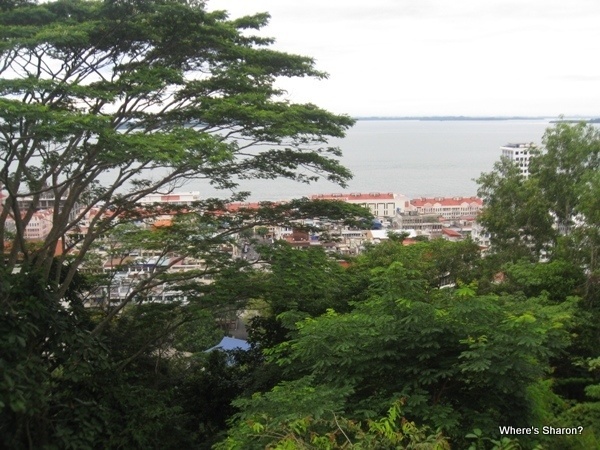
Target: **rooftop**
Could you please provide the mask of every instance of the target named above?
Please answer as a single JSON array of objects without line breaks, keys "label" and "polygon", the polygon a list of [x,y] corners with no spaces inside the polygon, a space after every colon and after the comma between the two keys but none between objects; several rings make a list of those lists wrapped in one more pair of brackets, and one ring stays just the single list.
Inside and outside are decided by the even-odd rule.
[{"label": "rooftop", "polygon": [[535,144],[533,143],[508,143],[501,148],[528,148],[535,147]]},{"label": "rooftop", "polygon": [[441,206],[459,206],[466,203],[471,204],[475,203],[479,206],[483,206],[483,200],[477,197],[441,197],[427,198],[423,197],[419,198],[410,200],[411,205],[416,206],[434,205],[438,204]]},{"label": "rooftop", "polygon": [[310,199],[317,200],[330,200],[351,201],[388,200],[393,200],[396,198],[396,194],[389,192],[382,193],[380,192],[373,192],[371,193],[342,193],[320,194],[312,195]]}]

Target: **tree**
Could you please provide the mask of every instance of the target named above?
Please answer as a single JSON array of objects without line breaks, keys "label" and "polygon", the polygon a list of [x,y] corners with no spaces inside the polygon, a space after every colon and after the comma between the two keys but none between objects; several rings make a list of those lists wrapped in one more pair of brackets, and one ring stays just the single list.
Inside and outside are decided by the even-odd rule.
[{"label": "tree", "polygon": [[[372,449],[410,449],[417,448],[425,450],[449,450],[451,445],[441,433],[433,433],[426,427],[419,427],[401,416],[402,401],[396,401],[388,411],[387,415],[377,420],[369,420],[362,422],[336,415],[335,411],[328,411],[316,417],[310,415],[286,420],[280,417],[274,418],[266,414],[254,415],[247,414],[248,418],[238,424],[225,441],[218,444],[215,448],[221,450],[250,449],[280,449],[299,450],[320,449],[324,450],[347,449],[365,450]],[[301,393],[307,396],[314,396],[315,390],[305,389]],[[278,392],[271,392],[271,397],[277,397]]]},{"label": "tree", "polygon": [[[157,444],[179,448],[188,446],[195,434],[181,431],[185,414],[175,401],[179,392],[169,363],[158,359],[166,345],[177,345],[175,330],[196,317],[180,303],[127,310],[134,300],[141,303],[152,289],[169,282],[188,293],[200,309],[225,296],[224,290],[201,292],[194,280],[198,272],[175,276],[155,269],[117,304],[91,311],[81,308],[81,297],[95,286],[78,286],[79,270],[99,238],[160,211],[156,208],[137,209],[136,202],[150,192],[171,192],[191,178],[206,179],[216,187],[234,191],[229,200],[205,200],[183,211],[170,228],[137,233],[129,241],[166,255],[170,253],[206,260],[211,277],[225,269],[244,271],[244,262],[233,266],[223,250],[238,231],[283,220],[290,221],[316,210],[305,202],[269,206],[234,217],[226,212],[225,202],[248,195],[236,190],[238,179],[283,177],[309,183],[322,176],[343,186],[351,174],[338,163],[339,149],[327,145],[328,137],[341,137],[354,120],[346,116],[332,114],[311,104],[291,104],[276,85],[278,77],[324,77],[309,58],[271,50],[272,40],[252,35],[269,22],[267,13],[231,20],[225,11],[207,12],[200,0],[153,0],[111,1],[59,0],[36,4],[22,1],[4,2],[0,12],[0,234],[4,252],[0,262],[0,301],[3,316],[0,365],[7,376],[1,381],[0,428],[4,445],[14,448],[85,448],[104,440],[108,447],[146,448]],[[53,208],[49,235],[33,245],[25,240],[25,231],[36,211],[49,203]],[[124,329],[131,318],[141,319],[135,326]],[[231,302],[248,294],[239,288]],[[148,328],[140,325],[150,317],[156,318]],[[151,417],[160,418],[160,427],[152,427]],[[123,422],[122,410],[132,413]]]},{"label": "tree", "polygon": [[[92,242],[121,220],[130,220],[135,202],[148,193],[159,191],[167,192],[190,178],[203,178],[220,188],[236,188],[238,178],[267,178],[286,177],[309,183],[321,176],[342,184],[351,176],[336,160],[340,150],[326,145],[327,136],[340,137],[353,122],[349,117],[331,114],[311,104],[292,104],[282,98],[283,92],[274,85],[278,77],[324,77],[309,58],[277,52],[268,48],[272,40],[251,35],[252,31],[267,25],[267,13],[230,20],[224,11],[206,12],[202,2],[181,0],[120,2],[112,1],[59,0],[54,2],[14,7],[0,14],[2,44],[0,56],[0,181],[8,195],[2,201],[0,240],[10,238],[10,250],[0,262],[0,267],[9,273],[20,260],[48,276],[57,244],[71,232],[78,231],[78,224],[94,206],[100,210],[90,221],[88,232],[68,241],[60,262],[72,255],[73,263],[56,288],[58,297],[63,296]],[[54,203],[51,231],[37,249],[31,252],[24,240],[24,231],[43,198]],[[16,232],[11,239],[6,232],[8,221],[13,220]]]},{"label": "tree", "polygon": [[473,241],[451,242],[441,239],[429,240],[405,247],[401,241],[389,240],[373,247],[357,258],[356,263],[351,266],[350,271],[355,272],[368,280],[371,276],[370,270],[379,270],[393,263],[400,263],[403,267],[412,269],[415,282],[427,285],[431,288],[437,288],[441,286],[461,282],[469,283],[478,279],[481,262],[481,254],[479,248]]},{"label": "tree", "polygon": [[0,6],[0,10],[6,11],[14,8],[18,6],[28,5],[29,4],[30,5],[34,2],[27,0],[4,0]]},{"label": "tree", "polygon": [[577,215],[581,214],[586,222],[596,219],[594,211],[587,208],[586,202],[582,202],[580,196],[585,192],[593,192],[593,178],[597,176],[600,166],[600,130],[592,125],[587,125],[583,122],[577,124],[559,123],[546,131],[543,140],[545,151],[531,161],[531,172],[534,177],[539,179],[540,186],[544,196],[551,203],[551,210],[557,220],[559,228],[566,232],[575,224]]},{"label": "tree", "polygon": [[[554,375],[554,392],[575,405],[571,410],[574,416],[591,405],[583,403],[589,388],[597,382],[586,369],[585,361],[594,360],[598,355],[600,312],[598,308],[600,295],[598,256],[600,247],[600,221],[598,203],[600,163],[600,131],[594,125],[582,123],[574,124],[560,122],[547,130],[543,138],[544,149],[530,159],[530,175],[528,179],[515,175],[514,168],[507,160],[497,164],[493,173],[483,174],[478,180],[481,185],[479,193],[484,197],[485,205],[481,220],[492,234],[492,245],[502,253],[504,264],[496,265],[497,270],[502,270],[506,276],[505,282],[495,287],[499,290],[521,291],[529,295],[544,295],[556,302],[563,302],[573,295],[580,296],[571,330],[574,339],[565,353],[553,359]],[[539,249],[543,249],[546,262],[541,264]],[[592,436],[596,431],[591,427],[588,431]],[[568,419],[570,412],[565,412],[562,417]],[[565,441],[561,441],[556,446],[567,445]]]},{"label": "tree", "polygon": [[[460,446],[465,443],[464,436],[476,427],[484,430],[486,435],[497,436],[499,422],[536,423],[535,401],[530,392],[550,371],[549,359],[568,344],[568,333],[564,326],[570,322],[573,309],[572,301],[556,305],[543,297],[530,299],[520,296],[479,296],[469,287],[430,290],[426,283],[415,283],[418,274],[394,261],[388,266],[371,271],[371,279],[364,301],[356,302],[351,312],[339,313],[331,310],[319,317],[300,320],[292,338],[267,352],[272,362],[281,365],[287,381],[281,383],[267,395],[246,400],[242,404],[241,419],[268,417],[280,422],[323,414],[323,408],[343,413],[345,417],[360,420],[380,416],[394,399],[404,398],[403,414],[409,419],[440,430]],[[301,401],[295,398],[300,386],[309,393]],[[316,395],[322,402],[310,402],[310,395]]]},{"label": "tree", "polygon": [[599,219],[597,211],[598,175],[600,168],[600,132],[594,125],[558,123],[553,127],[548,129],[543,137],[544,149],[530,159],[530,176],[526,178],[520,175],[515,165],[510,161],[505,159],[496,164],[493,172],[482,174],[477,181],[480,185],[478,193],[484,200],[485,207],[479,221],[492,233],[492,244],[495,250],[509,253],[513,262],[527,255],[538,261],[542,253],[571,261],[578,266],[588,269],[590,276],[586,285],[586,299],[595,296],[594,274],[597,269],[598,251],[600,243],[598,233]]},{"label": "tree", "polygon": [[517,260],[525,256],[536,260],[555,243],[556,233],[554,229],[550,203],[542,194],[538,180],[534,177],[524,178],[516,164],[506,158],[503,158],[495,164],[492,172],[482,174],[477,180],[479,185],[478,194],[484,201],[484,209],[477,219],[491,234],[491,244],[494,252],[507,254],[508,259]]}]

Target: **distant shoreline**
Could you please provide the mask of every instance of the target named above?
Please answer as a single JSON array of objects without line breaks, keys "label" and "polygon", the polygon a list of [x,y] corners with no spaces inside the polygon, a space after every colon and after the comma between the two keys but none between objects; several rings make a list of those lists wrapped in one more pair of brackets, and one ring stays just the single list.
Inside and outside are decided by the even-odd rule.
[{"label": "distant shoreline", "polygon": [[600,118],[580,117],[562,119],[558,118],[541,116],[512,116],[508,117],[502,116],[358,116],[353,118],[360,121],[447,121],[503,121],[526,120],[546,120],[552,123],[578,123],[582,122],[591,123],[600,123]]}]

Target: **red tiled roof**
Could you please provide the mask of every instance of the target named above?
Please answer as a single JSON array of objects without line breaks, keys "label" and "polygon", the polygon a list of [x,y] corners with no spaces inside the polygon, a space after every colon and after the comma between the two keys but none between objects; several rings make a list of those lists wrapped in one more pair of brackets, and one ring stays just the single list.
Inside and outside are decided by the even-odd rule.
[{"label": "red tiled roof", "polygon": [[451,237],[462,237],[462,235],[458,232],[454,230],[446,228],[443,228],[442,231],[445,234]]}]

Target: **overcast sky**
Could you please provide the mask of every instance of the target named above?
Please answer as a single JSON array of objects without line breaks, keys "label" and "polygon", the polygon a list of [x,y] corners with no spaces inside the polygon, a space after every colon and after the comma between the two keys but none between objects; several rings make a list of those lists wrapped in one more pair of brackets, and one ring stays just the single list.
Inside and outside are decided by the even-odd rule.
[{"label": "overcast sky", "polygon": [[261,34],[276,38],[275,49],[315,57],[318,68],[329,73],[328,80],[316,81],[301,79],[283,83],[292,101],[311,102],[335,112],[356,116],[387,115],[566,115],[600,116],[600,0],[257,0],[207,0],[208,9],[226,9],[232,18],[256,12],[269,12],[273,18]]}]

